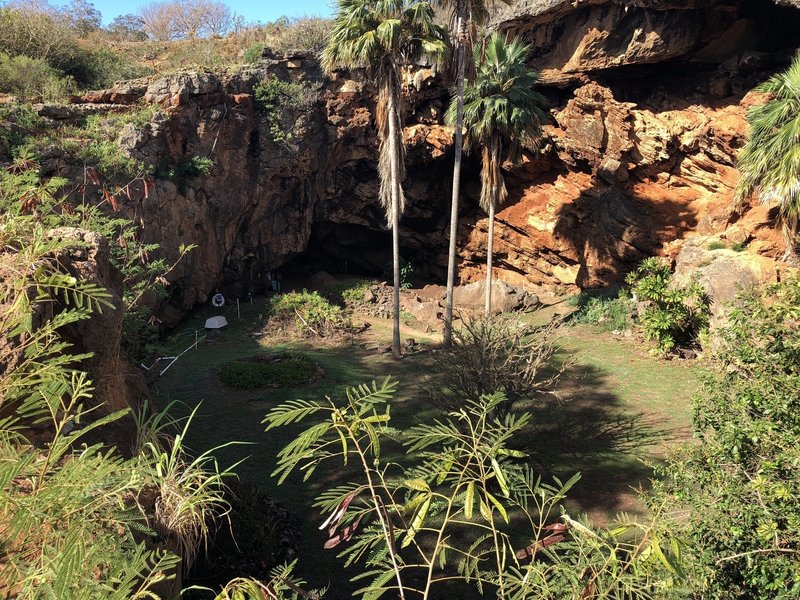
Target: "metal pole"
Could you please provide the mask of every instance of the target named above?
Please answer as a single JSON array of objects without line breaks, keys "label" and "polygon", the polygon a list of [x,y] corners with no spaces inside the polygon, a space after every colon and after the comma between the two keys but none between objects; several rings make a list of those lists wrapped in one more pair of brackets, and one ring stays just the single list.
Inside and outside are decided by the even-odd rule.
[{"label": "metal pole", "polygon": [[239,300],[238,297],[236,301],[237,305],[237,316],[239,320],[241,319],[240,314],[240,307]]}]

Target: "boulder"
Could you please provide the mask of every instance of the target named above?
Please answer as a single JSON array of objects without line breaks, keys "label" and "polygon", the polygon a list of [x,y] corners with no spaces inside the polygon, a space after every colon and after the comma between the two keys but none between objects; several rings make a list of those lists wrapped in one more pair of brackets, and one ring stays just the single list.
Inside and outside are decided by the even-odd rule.
[{"label": "boulder", "polygon": [[715,248],[723,243],[718,236],[697,236],[686,241],[677,257],[673,279],[675,285],[684,286],[695,280],[701,284],[710,298],[713,320],[724,318],[725,308],[740,292],[762,284],[775,282],[787,266],[769,258],[744,251],[738,252],[729,248]]},{"label": "boulder", "polygon": [[[538,296],[511,285],[501,280],[494,279],[492,283],[492,309],[493,313],[507,312],[519,310],[533,310],[541,304]],[[454,289],[454,304],[455,308],[472,312],[483,311],[485,304],[486,280],[481,280],[467,285],[459,286]]]}]

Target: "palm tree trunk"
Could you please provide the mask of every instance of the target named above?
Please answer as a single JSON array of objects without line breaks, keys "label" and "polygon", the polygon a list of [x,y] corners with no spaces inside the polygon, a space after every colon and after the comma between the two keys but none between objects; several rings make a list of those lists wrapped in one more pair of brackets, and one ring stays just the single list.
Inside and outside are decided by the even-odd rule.
[{"label": "palm tree trunk", "polygon": [[391,179],[391,212],[392,234],[393,268],[393,325],[392,354],[395,359],[402,358],[400,340],[400,271],[399,230],[400,208],[400,194],[399,139],[398,123],[399,119],[395,85],[390,87],[387,111],[389,122],[388,128],[391,159],[390,175]]},{"label": "palm tree trunk", "polygon": [[465,20],[463,14],[458,14],[456,21],[456,38],[457,42],[456,53],[457,68],[456,81],[456,97],[457,105],[454,142],[454,164],[452,190],[449,240],[447,284],[443,346],[448,349],[452,344],[452,328],[454,287],[456,263],[456,252],[460,187],[460,178],[462,158],[463,130],[463,113],[465,62],[465,48],[463,38],[465,34]]},{"label": "palm tree trunk", "polygon": [[493,249],[495,210],[495,201],[491,198],[489,205],[489,218],[488,229],[487,252],[486,282],[485,299],[485,317],[489,317],[491,313],[492,287]]}]

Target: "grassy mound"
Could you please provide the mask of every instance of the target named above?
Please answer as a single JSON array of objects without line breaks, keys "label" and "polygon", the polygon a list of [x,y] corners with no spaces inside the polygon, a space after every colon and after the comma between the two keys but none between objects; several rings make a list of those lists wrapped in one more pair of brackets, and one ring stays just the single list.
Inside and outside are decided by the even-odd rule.
[{"label": "grassy mound", "polygon": [[278,355],[272,355],[251,360],[234,360],[223,365],[218,374],[220,381],[227,386],[240,390],[249,390],[267,387],[289,387],[308,384],[316,379],[320,370],[319,365],[306,355],[301,353],[287,353]]}]

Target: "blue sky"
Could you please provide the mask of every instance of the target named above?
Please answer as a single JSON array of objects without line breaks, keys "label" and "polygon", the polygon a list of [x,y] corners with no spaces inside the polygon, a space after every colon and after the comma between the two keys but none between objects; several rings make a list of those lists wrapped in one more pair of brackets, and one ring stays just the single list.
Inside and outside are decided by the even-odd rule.
[{"label": "blue sky", "polygon": [[[330,16],[332,12],[332,0],[224,0],[225,4],[229,6],[233,11],[244,16],[249,21],[257,21],[266,22],[274,20],[282,16],[296,16],[309,15]],[[123,2],[119,0],[93,0],[92,4],[102,13],[104,25],[108,23],[117,15],[129,13],[136,13],[140,6],[151,3],[153,0],[135,0]],[[53,2],[54,5],[61,2]]]}]

